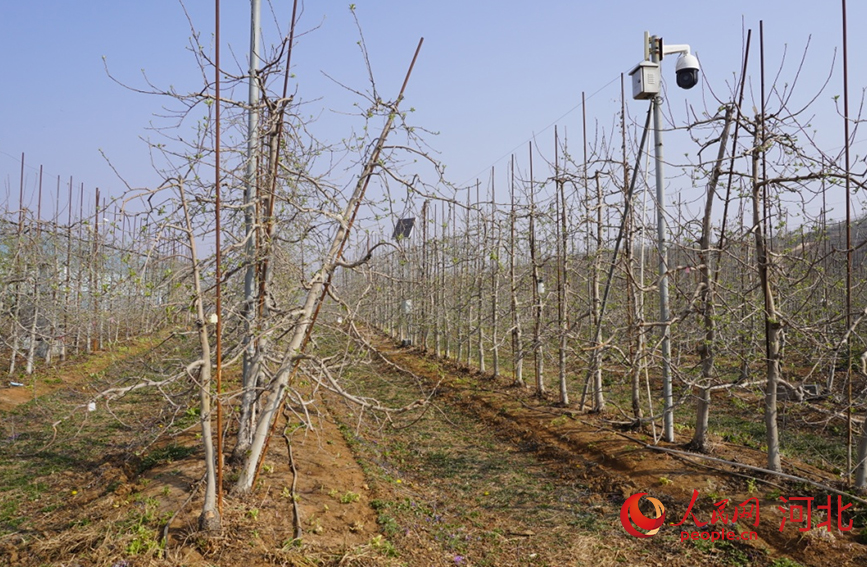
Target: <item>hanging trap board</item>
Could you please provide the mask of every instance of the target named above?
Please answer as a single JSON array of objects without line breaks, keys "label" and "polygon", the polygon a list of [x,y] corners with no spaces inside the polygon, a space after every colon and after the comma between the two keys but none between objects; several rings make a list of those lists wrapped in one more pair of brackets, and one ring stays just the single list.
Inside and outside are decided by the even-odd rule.
[{"label": "hanging trap board", "polygon": [[414,225],[416,219],[414,217],[408,218],[400,219],[395,226],[392,238],[397,241],[408,239],[411,236]]}]

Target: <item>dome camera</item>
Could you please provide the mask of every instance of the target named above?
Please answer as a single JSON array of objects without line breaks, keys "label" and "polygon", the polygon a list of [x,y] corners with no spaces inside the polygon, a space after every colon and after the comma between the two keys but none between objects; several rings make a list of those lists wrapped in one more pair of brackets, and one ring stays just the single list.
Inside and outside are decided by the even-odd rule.
[{"label": "dome camera", "polygon": [[698,82],[700,69],[698,59],[689,53],[686,53],[678,58],[676,65],[676,81],[678,86],[683,89],[692,89]]}]

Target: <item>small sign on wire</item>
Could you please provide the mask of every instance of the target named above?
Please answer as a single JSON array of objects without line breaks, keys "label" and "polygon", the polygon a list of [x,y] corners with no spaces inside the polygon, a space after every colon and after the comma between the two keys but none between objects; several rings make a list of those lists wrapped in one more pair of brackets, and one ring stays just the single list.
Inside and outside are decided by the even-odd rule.
[{"label": "small sign on wire", "polygon": [[392,238],[397,241],[406,240],[411,236],[415,221],[415,217],[409,218],[399,219],[395,226]]}]

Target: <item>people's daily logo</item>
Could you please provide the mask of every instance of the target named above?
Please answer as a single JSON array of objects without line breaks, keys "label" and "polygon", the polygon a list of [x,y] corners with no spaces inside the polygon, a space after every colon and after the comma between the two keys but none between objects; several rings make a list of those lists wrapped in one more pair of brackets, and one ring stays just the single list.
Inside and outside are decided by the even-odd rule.
[{"label": "people's daily logo", "polygon": [[[665,509],[662,503],[655,498],[648,496],[645,498],[654,506],[656,517],[652,518],[645,517],[639,508],[639,502],[647,493],[642,492],[631,495],[625,502],[622,507],[620,516],[623,527],[630,535],[640,538],[648,538],[658,533],[665,520]],[[636,527],[644,531],[639,531]]]},{"label": "people's daily logo", "polygon": [[[739,524],[745,527],[748,522],[756,529],[760,520],[759,497],[753,496],[739,504],[731,504],[729,499],[715,501],[709,522],[697,516],[695,507],[699,499],[699,491],[694,488],[691,500],[680,522],[669,524],[673,527],[680,527],[680,541],[699,540],[721,541],[726,540],[758,540],[758,534],[753,530],[739,531]],[[828,494],[824,500],[811,497],[778,497],[784,505],[778,506],[781,520],[779,528],[781,533],[787,525],[804,524],[796,528],[801,532],[824,528],[830,533],[835,529],[841,532],[852,531],[853,519],[845,522],[843,512],[853,506],[852,502],[846,503],[842,495],[838,495],[836,502]],[[658,499],[648,496],[645,491],[629,496],[621,507],[620,520],[626,532],[637,538],[648,538],[657,534],[665,522],[666,509]],[[646,517],[639,507],[643,497],[653,505],[655,517]]]}]

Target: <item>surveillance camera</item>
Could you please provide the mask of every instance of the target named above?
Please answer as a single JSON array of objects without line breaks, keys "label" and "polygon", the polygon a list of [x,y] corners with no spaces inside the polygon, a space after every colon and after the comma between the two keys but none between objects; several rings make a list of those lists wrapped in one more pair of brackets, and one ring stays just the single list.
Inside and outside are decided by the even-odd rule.
[{"label": "surveillance camera", "polygon": [[678,58],[676,65],[676,81],[678,86],[683,89],[691,89],[698,83],[699,77],[699,63],[697,58],[689,53],[686,53]]}]

